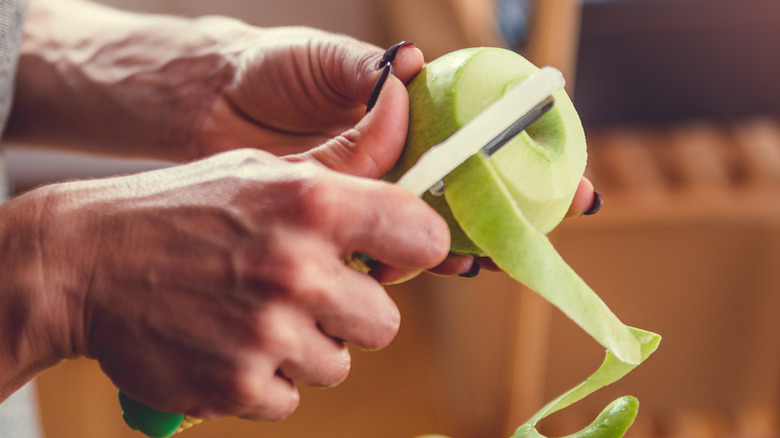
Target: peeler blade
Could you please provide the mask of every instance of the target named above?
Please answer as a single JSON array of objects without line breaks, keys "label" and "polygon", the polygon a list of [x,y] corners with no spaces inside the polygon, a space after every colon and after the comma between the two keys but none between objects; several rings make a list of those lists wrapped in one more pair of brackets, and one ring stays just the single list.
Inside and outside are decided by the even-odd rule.
[{"label": "peeler blade", "polygon": [[512,88],[502,97],[441,143],[432,147],[398,180],[397,185],[419,196],[436,185],[440,186],[440,181],[453,170],[473,155],[483,150],[488,154],[492,154],[512,138],[524,130],[551,108],[554,102],[552,95],[566,85],[562,73],[553,67],[544,67]]}]

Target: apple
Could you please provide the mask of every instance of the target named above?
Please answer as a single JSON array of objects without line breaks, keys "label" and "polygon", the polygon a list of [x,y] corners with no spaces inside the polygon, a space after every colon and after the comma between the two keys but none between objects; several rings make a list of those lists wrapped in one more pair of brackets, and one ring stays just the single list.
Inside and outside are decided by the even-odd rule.
[{"label": "apple", "polygon": [[[635,365],[641,362],[641,344],[626,325],[622,323],[598,296],[561,257],[546,236],[565,216],[584,172],[587,156],[584,132],[578,115],[565,91],[561,90],[553,95],[555,102],[553,108],[527,129],[491,156],[479,153],[471,157],[444,178],[445,189],[443,197],[426,193],[424,197],[450,224],[453,252],[489,256],[504,272],[544,297],[623,362]],[[430,147],[443,141],[516,84],[537,71],[537,67],[518,54],[505,48],[464,48],[445,55],[427,64],[408,85],[410,100],[410,119],[406,145],[397,165],[387,176],[392,180],[398,179]]]},{"label": "apple", "polygon": [[[506,90],[536,72],[538,68],[519,54],[502,48],[485,47],[462,49],[445,55],[427,64],[408,86],[410,101],[410,125],[405,149],[396,166],[389,175],[389,179],[394,180],[415,163],[426,150],[444,140],[504,94]],[[579,117],[568,95],[562,90],[554,94],[555,104],[550,111],[487,160],[498,177],[493,181],[471,181],[475,184],[499,184],[504,185],[525,217],[538,232],[546,234],[559,224],[569,207],[585,168],[587,157],[585,137]],[[453,216],[444,198],[426,194],[425,198],[449,223],[452,236],[452,251],[480,255],[486,254],[467,237]]]}]

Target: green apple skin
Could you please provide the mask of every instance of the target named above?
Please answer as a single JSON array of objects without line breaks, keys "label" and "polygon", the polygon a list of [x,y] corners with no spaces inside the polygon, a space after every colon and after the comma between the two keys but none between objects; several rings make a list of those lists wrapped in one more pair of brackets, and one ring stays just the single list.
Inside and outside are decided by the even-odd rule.
[{"label": "green apple skin", "polygon": [[[418,160],[426,150],[444,140],[499,98],[511,87],[536,72],[538,68],[519,54],[502,48],[482,47],[463,49],[449,53],[428,63],[407,87],[410,99],[410,123],[405,149],[396,166],[388,175],[388,179],[395,180]],[[565,91],[561,90],[553,95],[555,103],[551,110],[492,156],[489,161],[527,220],[540,233],[547,234],[560,223],[568,209],[584,171],[587,159],[585,136],[578,114]],[[444,198],[425,193],[424,199],[447,220],[452,236],[452,251],[483,256],[483,251],[468,238],[452,215]],[[472,181],[473,184],[494,183],[487,181]]]}]

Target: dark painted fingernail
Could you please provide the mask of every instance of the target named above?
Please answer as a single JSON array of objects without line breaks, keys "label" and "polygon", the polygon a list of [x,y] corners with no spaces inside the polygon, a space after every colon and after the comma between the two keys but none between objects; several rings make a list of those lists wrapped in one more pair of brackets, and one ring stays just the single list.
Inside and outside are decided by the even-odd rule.
[{"label": "dark painted fingernail", "polygon": [[414,42],[404,40],[392,46],[386,50],[381,59],[377,65],[377,69],[382,68],[388,63],[392,63],[396,56],[399,49],[406,46],[415,46]]},{"label": "dark painted fingernail", "polygon": [[603,204],[603,199],[602,195],[598,192],[594,190],[594,196],[593,201],[589,209],[583,213],[586,215],[591,215],[595,214],[602,208]]},{"label": "dark painted fingernail", "polygon": [[391,64],[388,62],[382,70],[378,79],[373,88],[368,100],[366,109],[366,113],[368,113],[372,110],[376,103],[379,95],[383,86],[386,81],[388,76],[393,73],[393,69]]},{"label": "dark painted fingernail", "polygon": [[465,272],[458,274],[458,276],[466,278],[472,278],[477,276],[481,271],[481,267],[479,263],[475,260],[474,260],[469,270]]},{"label": "dark painted fingernail", "polygon": [[376,67],[382,69],[379,77],[372,90],[367,104],[366,113],[369,113],[375,105],[382,88],[389,75],[394,73],[392,65],[397,53],[400,48],[409,45],[414,45],[414,43],[407,41],[402,41],[387,49]]}]

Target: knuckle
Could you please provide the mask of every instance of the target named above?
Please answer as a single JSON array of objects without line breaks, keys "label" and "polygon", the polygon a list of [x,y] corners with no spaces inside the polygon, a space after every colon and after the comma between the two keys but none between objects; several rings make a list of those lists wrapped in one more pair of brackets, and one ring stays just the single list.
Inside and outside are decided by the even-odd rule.
[{"label": "knuckle", "polygon": [[[257,406],[263,403],[263,385],[259,373],[251,373],[247,371],[234,370],[234,371],[212,383],[215,387],[212,396],[209,401],[209,409],[213,415],[235,415],[246,410],[250,407]],[[202,412],[195,415],[201,417],[205,414]]]},{"label": "knuckle", "polygon": [[297,355],[293,354],[287,359],[281,363],[279,369],[281,374],[293,381],[299,382],[308,386],[323,388],[335,387],[346,379],[351,369],[351,358],[346,347],[325,353],[312,348],[310,343],[308,351],[304,351]]},{"label": "knuckle", "polygon": [[296,410],[300,402],[300,397],[294,385],[264,368],[264,372],[246,370],[236,374],[225,383],[225,387],[222,393],[222,397],[229,408],[227,413],[249,419],[265,421],[277,421],[286,418]]},{"label": "knuckle", "polygon": [[254,148],[244,147],[246,148],[239,148],[231,150],[224,154],[230,154],[237,163],[243,165],[247,165],[252,166],[257,164],[263,161],[263,157],[267,154],[258,149]]},{"label": "knuckle", "polygon": [[261,347],[269,355],[276,358],[281,358],[289,356],[293,354],[301,349],[301,342],[296,331],[288,325],[277,324],[277,327],[266,327],[263,334],[262,332],[263,340]]},{"label": "knuckle", "polygon": [[295,258],[284,263],[275,275],[277,276],[277,281],[280,285],[280,298],[309,307],[307,304],[314,304],[328,302],[332,294],[327,285],[332,282],[328,279],[328,275],[317,260],[313,258]]},{"label": "knuckle", "polygon": [[241,281],[259,296],[266,298],[272,297],[297,301],[311,299],[322,293],[329,283],[329,273],[324,266],[328,264],[328,260],[317,254],[321,251],[308,235],[303,236],[285,235],[270,239],[258,250],[265,253],[257,256],[248,256],[246,261],[242,262],[240,271]]},{"label": "knuckle", "polygon": [[319,174],[308,177],[309,183],[302,186],[296,198],[297,219],[304,225],[316,229],[330,229],[337,221],[339,209],[342,200],[343,194],[335,184],[323,174]]},{"label": "knuckle", "polygon": [[446,221],[441,216],[437,215],[432,217],[430,222],[431,226],[427,234],[426,245],[431,258],[435,260],[442,260],[449,252],[451,241],[451,235]]},{"label": "knuckle", "polygon": [[254,148],[245,147],[234,149],[215,155],[208,159],[213,165],[222,170],[227,177],[237,180],[246,180],[250,181],[255,179],[258,167],[265,166],[270,157],[267,152]]},{"label": "knuckle", "polygon": [[337,143],[347,153],[356,147],[360,142],[363,137],[362,133],[357,129],[353,128],[345,131],[340,134],[332,140]]}]

